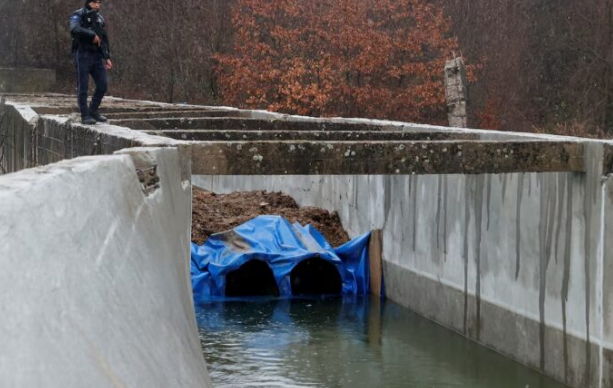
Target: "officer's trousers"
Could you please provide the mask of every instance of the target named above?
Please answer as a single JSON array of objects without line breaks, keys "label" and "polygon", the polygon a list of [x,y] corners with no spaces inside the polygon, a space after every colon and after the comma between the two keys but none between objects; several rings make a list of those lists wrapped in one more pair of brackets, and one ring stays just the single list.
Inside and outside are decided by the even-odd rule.
[{"label": "officer's trousers", "polygon": [[[91,112],[97,112],[107,89],[108,84],[105,63],[101,53],[96,52],[76,50],[73,55],[77,74],[78,105],[82,117],[89,117]],[[90,74],[95,82],[96,87],[89,108],[87,104],[89,79]]]}]

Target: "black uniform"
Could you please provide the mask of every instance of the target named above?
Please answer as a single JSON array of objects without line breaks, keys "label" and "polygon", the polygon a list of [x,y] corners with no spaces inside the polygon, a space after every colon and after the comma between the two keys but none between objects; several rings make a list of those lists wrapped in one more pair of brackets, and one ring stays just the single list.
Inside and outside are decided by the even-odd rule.
[{"label": "black uniform", "polygon": [[[108,83],[105,62],[111,58],[109,41],[105,26],[105,21],[102,15],[86,6],[74,12],[70,18],[70,32],[72,36],[72,52],[77,73],[78,102],[80,111],[83,118],[97,115],[99,107],[106,92]],[[96,87],[91,103],[88,108],[87,102],[89,75],[94,79]],[[101,39],[101,45],[94,44],[93,41],[96,35]]]}]

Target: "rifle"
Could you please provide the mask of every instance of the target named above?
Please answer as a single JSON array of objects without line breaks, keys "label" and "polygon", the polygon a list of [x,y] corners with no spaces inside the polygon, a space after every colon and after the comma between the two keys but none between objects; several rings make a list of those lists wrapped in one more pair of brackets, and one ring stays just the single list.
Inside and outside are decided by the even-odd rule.
[{"label": "rifle", "polygon": [[83,21],[83,27],[94,31],[96,35],[100,38],[101,42],[100,47],[105,57],[109,56],[108,36],[106,31],[100,23],[98,23],[99,20],[98,11],[93,10],[89,10],[86,14]]}]

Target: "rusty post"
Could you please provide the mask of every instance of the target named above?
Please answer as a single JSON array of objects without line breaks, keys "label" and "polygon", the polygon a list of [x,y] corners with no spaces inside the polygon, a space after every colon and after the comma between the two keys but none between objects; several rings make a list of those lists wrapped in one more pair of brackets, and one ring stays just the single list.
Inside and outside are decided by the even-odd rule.
[{"label": "rusty post", "polygon": [[370,278],[370,282],[371,294],[377,296],[381,296],[382,292],[383,274],[382,240],[382,230],[373,230],[371,234],[369,246]]}]

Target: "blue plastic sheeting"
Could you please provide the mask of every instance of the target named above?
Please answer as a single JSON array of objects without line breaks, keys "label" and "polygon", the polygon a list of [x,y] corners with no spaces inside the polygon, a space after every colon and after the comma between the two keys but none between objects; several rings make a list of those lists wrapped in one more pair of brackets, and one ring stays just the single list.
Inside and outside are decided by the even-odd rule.
[{"label": "blue plastic sheeting", "polygon": [[342,295],[366,295],[369,291],[369,275],[368,246],[370,233],[365,234],[335,249],[326,240],[320,232],[310,225],[304,227],[297,223],[293,224],[280,216],[259,216],[227,232],[212,235],[202,247],[192,243],[191,250],[191,275],[195,301],[223,299],[225,295],[226,276],[251,260],[258,260],[266,262],[273,272],[281,297],[292,297],[290,275],[295,266],[304,260],[318,257],[334,265],[342,279]]}]

